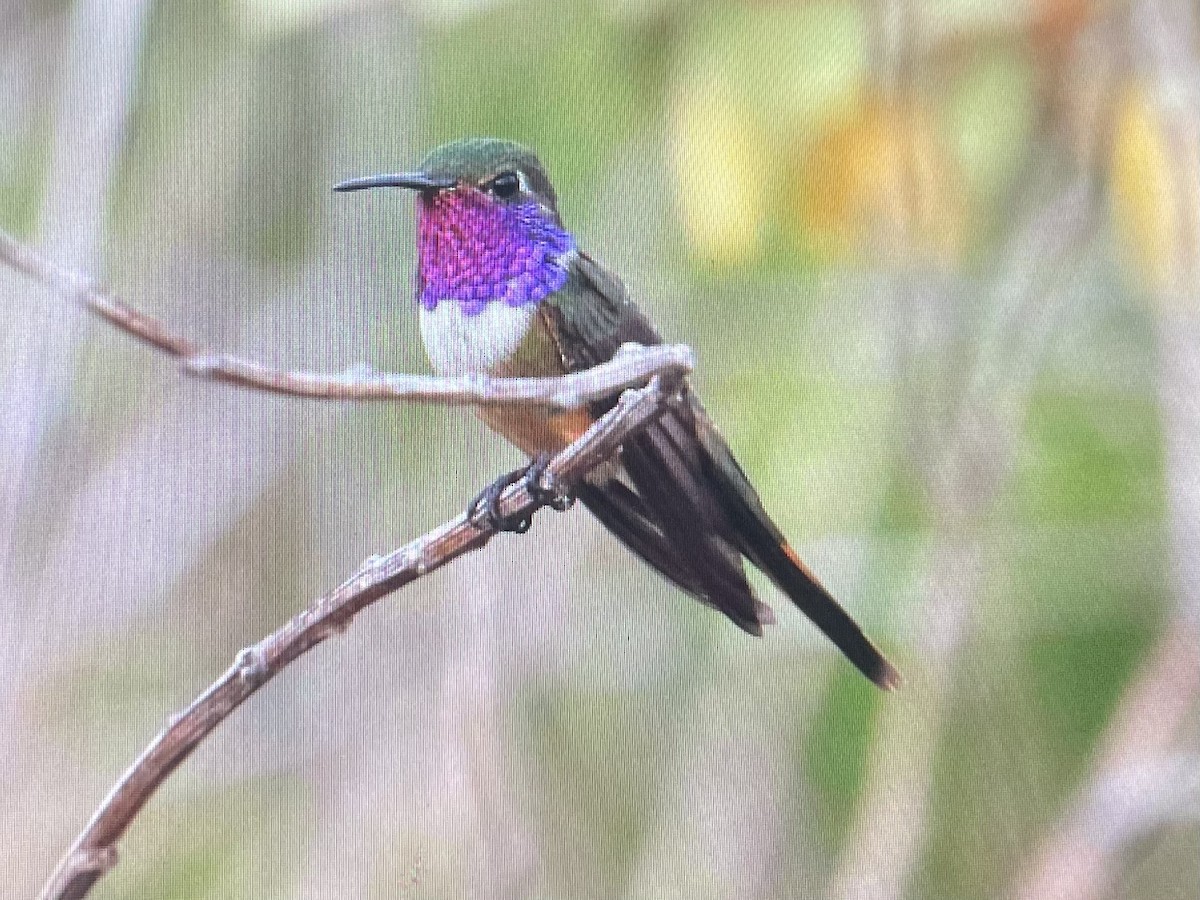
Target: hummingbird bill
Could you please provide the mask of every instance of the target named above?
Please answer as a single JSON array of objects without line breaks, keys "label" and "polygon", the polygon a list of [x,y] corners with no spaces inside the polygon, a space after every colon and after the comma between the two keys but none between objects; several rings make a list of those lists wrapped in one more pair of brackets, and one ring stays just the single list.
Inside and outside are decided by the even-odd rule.
[{"label": "hummingbird bill", "polygon": [[[422,339],[435,372],[448,376],[550,377],[586,369],[610,360],[623,344],[659,345],[663,339],[629,296],[621,280],[591,257],[562,223],[553,186],[536,155],[518,143],[475,137],[434,148],[415,171],[350,179],[335,185],[336,192],[395,187],[411,191],[416,197],[418,256],[416,298]],[[763,625],[775,621],[770,608],[756,597],[746,577],[745,561],[760,569],[873,683],[888,690],[899,686],[901,676],[805,565],[767,513],[752,484],[690,386],[683,387],[682,400],[621,447],[616,459],[595,469],[572,489],[574,496],[631,551],[683,591],[720,612],[748,634],[761,635]],[[576,439],[617,401],[615,397],[564,413],[538,405],[480,408],[476,412],[488,426],[540,464]],[[489,497],[492,517],[498,489]]]}]

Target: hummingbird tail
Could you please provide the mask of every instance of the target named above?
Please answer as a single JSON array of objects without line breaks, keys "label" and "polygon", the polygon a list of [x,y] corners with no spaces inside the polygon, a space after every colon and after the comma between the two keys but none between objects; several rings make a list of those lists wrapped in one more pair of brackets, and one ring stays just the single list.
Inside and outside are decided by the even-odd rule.
[{"label": "hummingbird tail", "polygon": [[789,544],[785,541],[757,544],[752,559],[792,601],[845,655],[859,670],[878,686],[886,690],[894,690],[901,686],[902,678],[899,672],[874,645],[854,620],[837,602],[802,562]]},{"label": "hummingbird tail", "polygon": [[903,681],[900,674],[867,637],[851,616],[844,610],[804,564],[766,512],[754,488],[716,429],[696,401],[697,434],[703,446],[709,484],[719,495],[739,550],[774,582],[789,598],[843,653],[870,680],[885,690],[897,689]]}]

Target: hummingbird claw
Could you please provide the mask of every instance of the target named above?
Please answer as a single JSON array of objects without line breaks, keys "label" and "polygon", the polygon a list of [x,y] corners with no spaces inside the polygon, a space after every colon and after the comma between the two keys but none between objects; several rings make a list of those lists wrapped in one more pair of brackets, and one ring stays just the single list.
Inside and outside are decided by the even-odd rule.
[{"label": "hummingbird claw", "polygon": [[467,510],[467,519],[478,527],[482,523],[497,531],[522,534],[528,531],[532,523],[532,517],[529,513],[506,517],[499,514],[498,503],[504,490],[526,476],[529,467],[523,467],[501,475],[486,488],[472,501]]},{"label": "hummingbird claw", "polygon": [[548,474],[547,469],[551,455],[542,452],[529,465],[501,475],[479,494],[467,508],[467,519],[477,526],[485,524],[493,530],[524,534],[529,530],[532,524],[532,512],[505,517],[500,514],[498,508],[499,499],[506,488],[522,480],[532,499],[540,506],[549,506],[559,512],[568,509],[574,504],[574,498],[560,489],[552,475]]}]

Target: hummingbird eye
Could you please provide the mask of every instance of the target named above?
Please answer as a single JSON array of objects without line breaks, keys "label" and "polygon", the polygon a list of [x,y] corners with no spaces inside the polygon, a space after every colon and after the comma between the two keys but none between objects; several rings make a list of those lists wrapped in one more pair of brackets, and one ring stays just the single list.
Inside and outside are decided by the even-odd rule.
[{"label": "hummingbird eye", "polygon": [[521,180],[516,172],[508,171],[498,175],[490,181],[487,187],[490,192],[499,199],[508,199],[514,197],[519,191],[521,187]]}]

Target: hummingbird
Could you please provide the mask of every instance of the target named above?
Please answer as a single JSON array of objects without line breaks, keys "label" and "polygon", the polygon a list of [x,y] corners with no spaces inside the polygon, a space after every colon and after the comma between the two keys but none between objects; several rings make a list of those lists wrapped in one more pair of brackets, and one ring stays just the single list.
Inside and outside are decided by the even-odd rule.
[{"label": "hummingbird", "polygon": [[[631,298],[621,280],[584,251],[561,220],[554,188],[537,155],[520,144],[493,138],[468,138],[437,146],[413,171],[353,178],[334,185],[338,192],[380,188],[406,188],[416,196],[418,258],[416,292],[420,331],[431,365],[438,374],[514,377],[559,376],[605,363],[625,344],[658,345],[663,339]],[[745,560],[760,569],[875,685],[893,690],[901,676],[801,560],[763,507],[760,497],[690,386],[685,385],[679,402],[621,447],[616,457],[577,483],[571,493],[626,547],[684,592],[722,613],[744,631],[755,636],[775,620],[771,609],[756,597],[746,578]],[[532,494],[551,455],[565,448],[616,402],[615,398],[563,412],[532,404],[476,409],[483,422],[530,457],[532,464],[500,478],[471,505],[472,514],[482,504],[493,526],[521,532],[529,523],[501,521],[494,508],[501,490],[524,472]]]}]

